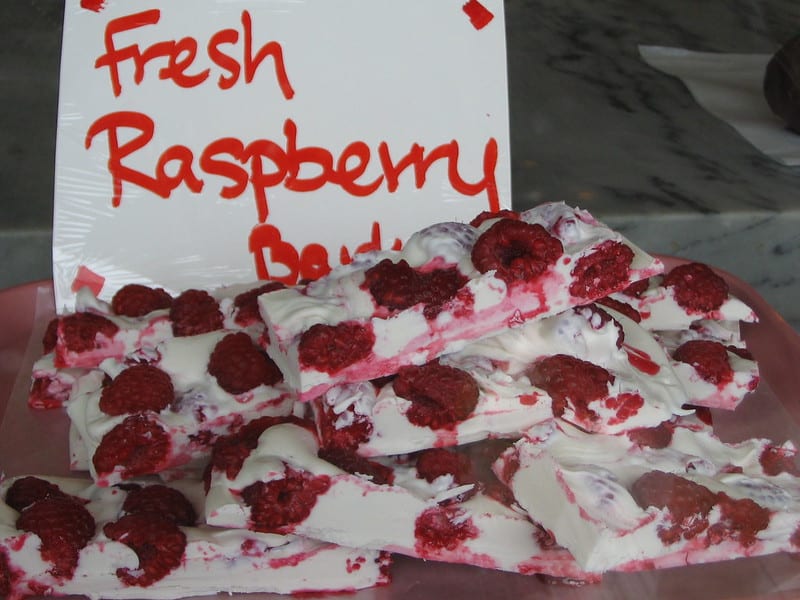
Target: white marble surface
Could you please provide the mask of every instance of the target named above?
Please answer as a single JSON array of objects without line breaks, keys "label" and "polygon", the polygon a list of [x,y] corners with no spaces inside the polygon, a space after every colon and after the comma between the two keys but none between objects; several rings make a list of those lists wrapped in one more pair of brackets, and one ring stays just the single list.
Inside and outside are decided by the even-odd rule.
[{"label": "white marble surface", "polygon": [[[664,45],[710,52],[771,53],[800,27],[800,4],[790,0],[772,1],[678,0],[667,3],[651,0],[569,0],[562,2],[506,0],[506,10],[514,208],[524,209],[544,200],[559,200],[588,209],[648,250],[700,260],[728,270],[755,287],[796,328],[800,322],[800,168],[783,167],[760,153],[727,125],[700,107],[680,81],[648,66],[638,55],[638,45]],[[0,6],[0,82],[0,130],[0,192],[4,208],[0,216],[0,288],[49,276],[53,146],[62,1],[6,0]]]}]

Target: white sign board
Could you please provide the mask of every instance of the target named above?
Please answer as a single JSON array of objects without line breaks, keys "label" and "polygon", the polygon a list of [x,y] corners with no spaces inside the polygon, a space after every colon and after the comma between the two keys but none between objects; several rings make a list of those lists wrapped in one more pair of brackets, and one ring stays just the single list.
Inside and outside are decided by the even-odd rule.
[{"label": "white sign board", "polygon": [[432,222],[470,219],[481,211],[511,207],[505,38],[502,0],[136,0],[67,0],[64,24],[57,141],[53,253],[56,302],[59,312],[73,308],[75,290],[87,284],[105,300],[128,281],[156,285],[175,293],[188,288],[210,288],[270,278],[290,283],[319,276],[363,250],[397,248],[415,230]]}]

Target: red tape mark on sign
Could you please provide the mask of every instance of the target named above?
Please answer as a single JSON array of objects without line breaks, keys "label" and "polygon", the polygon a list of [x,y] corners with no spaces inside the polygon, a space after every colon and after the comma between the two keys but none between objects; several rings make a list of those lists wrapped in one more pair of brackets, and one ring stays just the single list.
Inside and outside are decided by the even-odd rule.
[{"label": "red tape mark on sign", "polygon": [[485,27],[492,21],[494,17],[493,13],[489,10],[477,0],[469,0],[462,8],[464,12],[469,18],[471,23],[475,29],[479,30]]},{"label": "red tape mark on sign", "polygon": [[72,284],[71,288],[73,292],[77,292],[84,287],[88,287],[95,296],[99,295],[105,283],[105,278],[83,265],[78,267],[77,274]]},{"label": "red tape mark on sign", "polygon": [[105,0],[81,0],[80,4],[81,8],[95,12],[100,12],[105,6]]}]

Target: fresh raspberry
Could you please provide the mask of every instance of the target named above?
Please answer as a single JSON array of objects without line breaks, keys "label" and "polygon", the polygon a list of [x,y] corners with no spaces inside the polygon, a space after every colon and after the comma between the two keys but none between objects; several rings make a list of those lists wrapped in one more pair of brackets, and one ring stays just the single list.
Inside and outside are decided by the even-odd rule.
[{"label": "fresh raspberry", "polygon": [[108,538],[126,545],[135,552],[139,560],[138,568],[119,567],[116,572],[117,577],[126,585],[142,587],[146,587],[162,579],[181,564],[187,543],[185,535],[174,522],[167,517],[150,512],[125,515],[114,522],[107,523],[102,530]]},{"label": "fresh raspberry", "polygon": [[419,477],[429,482],[433,482],[437,478],[443,475],[452,475],[455,483],[461,485],[475,482],[471,461],[467,455],[457,451],[452,451],[445,448],[432,448],[420,452],[416,461],[416,469]]},{"label": "fresh raspberry", "polygon": [[394,262],[389,259],[385,259],[366,271],[363,287],[369,291],[377,304],[392,310],[403,310],[421,303],[425,305],[423,311],[426,318],[431,319],[437,316],[445,303],[452,299],[468,279],[454,267],[434,270],[427,272],[420,272],[414,269],[404,260]]},{"label": "fresh raspberry", "polygon": [[40,500],[31,505],[22,512],[16,522],[16,529],[36,534],[41,540],[40,552],[42,559],[54,564],[50,572],[57,577],[71,578],[78,563],[79,551],[93,538],[95,531],[95,520],[85,507],[72,499],[52,497]]},{"label": "fresh raspberry", "polygon": [[709,528],[708,536],[712,543],[719,543],[727,539],[732,539],[746,547],[753,545],[757,540],[757,533],[768,528],[771,516],[770,511],[749,498],[735,499],[722,492],[716,495],[721,512],[720,521]]},{"label": "fresh raspberry", "polygon": [[101,476],[109,475],[118,467],[122,467],[120,475],[124,479],[159,472],[163,461],[169,452],[170,444],[169,436],[160,425],[149,420],[145,415],[137,414],[128,417],[104,435],[96,450],[92,460],[97,473]]},{"label": "fresh raspberry", "polygon": [[240,326],[244,327],[256,323],[263,323],[258,304],[258,297],[264,294],[281,289],[286,287],[283,283],[275,281],[266,283],[256,288],[240,293],[235,297],[233,302],[235,309],[234,321]]},{"label": "fresh raspberry", "polygon": [[691,365],[697,372],[703,380],[718,386],[725,385],[733,380],[734,373],[729,361],[727,350],[724,345],[718,342],[709,340],[690,340],[678,347],[673,354],[673,358],[677,361]]},{"label": "fresh raspberry", "polygon": [[58,340],[58,334],[59,318],[55,317],[50,320],[43,335],[42,342],[43,354],[48,354],[54,351]]},{"label": "fresh raspberry", "polygon": [[351,365],[369,356],[376,338],[370,326],[348,321],[335,325],[315,324],[301,335],[298,351],[300,364],[330,374],[334,374]]},{"label": "fresh raspberry", "polygon": [[21,512],[26,508],[38,501],[48,498],[70,498],[57,485],[34,476],[27,476],[15,480],[7,490],[5,500],[6,504],[15,510]]},{"label": "fresh raspberry", "polygon": [[430,550],[437,551],[446,550],[453,551],[466,541],[478,537],[479,531],[470,518],[464,518],[464,512],[453,506],[437,506],[427,509],[418,516],[415,523],[415,535],[420,556],[424,557]]},{"label": "fresh raspberry", "polygon": [[224,471],[228,479],[235,479],[239,472],[244,461],[249,455],[251,451],[257,447],[259,438],[264,431],[274,425],[285,423],[291,423],[311,428],[309,423],[293,416],[284,417],[270,416],[264,416],[249,422],[230,434],[218,437],[212,448],[209,463],[205,473],[205,482],[208,487],[212,470]]},{"label": "fresh raspberry", "polygon": [[162,288],[152,288],[145,285],[132,283],[122,286],[114,295],[111,302],[112,311],[117,315],[135,318],[142,317],[156,310],[169,309],[172,303],[172,296]]},{"label": "fresh raspberry", "polygon": [[162,484],[153,484],[146,486],[133,488],[128,493],[122,505],[122,511],[127,514],[134,514],[150,512],[158,514],[167,518],[179,525],[186,526],[194,526],[197,521],[197,515],[193,506],[185,496],[178,490]]},{"label": "fresh raspberry", "polygon": [[254,530],[267,533],[283,533],[291,530],[291,526],[305,519],[310,513],[319,495],[324,493],[330,488],[330,477],[326,475],[314,475],[286,467],[284,478],[252,484],[242,490],[242,499],[251,509],[251,525]]},{"label": "fresh raspberry", "polygon": [[573,281],[569,287],[569,291],[572,296],[582,298],[596,298],[605,296],[620,289],[629,280],[630,268],[635,253],[626,245],[618,241],[606,240],[594,252],[579,259],[573,268],[571,274]]},{"label": "fresh raspberry", "polygon": [[505,218],[496,222],[476,240],[471,253],[472,262],[479,272],[484,273],[496,269],[496,276],[509,284],[534,280],[554,264],[563,253],[563,247],[560,241],[551,235],[539,224],[530,224],[523,221]]},{"label": "fresh raspberry", "polygon": [[208,367],[209,374],[216,378],[220,387],[229,393],[236,395],[245,393],[260,385],[272,386],[278,383],[283,379],[283,375],[275,363],[255,344],[247,333],[237,332],[226,335],[216,345],[209,358]]},{"label": "fresh raspberry", "polygon": [[796,452],[787,449],[782,447],[772,446],[766,446],[759,457],[759,462],[765,474],[769,476],[776,476],[783,472],[785,472],[796,477],[800,477],[800,470],[796,463]]},{"label": "fresh raspberry", "polygon": [[[345,408],[346,418],[336,412],[333,406],[328,405],[323,399],[318,399],[317,424],[320,440],[323,446],[330,450],[348,451],[355,452],[361,444],[369,439],[374,429],[368,416],[357,413],[352,403]],[[346,425],[341,424],[346,421]]]},{"label": "fresh raspberry", "polygon": [[400,368],[394,381],[394,391],[397,395],[410,401],[411,405],[406,414],[407,420],[418,426],[438,429],[452,426],[468,417],[476,407],[479,396],[479,388],[474,378],[467,372],[434,361],[420,366],[405,366]]},{"label": "fresh raspberry", "polygon": [[62,317],[58,326],[59,334],[62,343],[67,350],[73,352],[86,352],[99,348],[99,343],[98,337],[112,338],[119,330],[118,326],[108,319],[96,313],[80,312]]},{"label": "fresh raspberry", "polygon": [[663,286],[672,288],[677,303],[688,311],[702,313],[713,311],[720,308],[728,296],[729,290],[727,283],[708,266],[701,263],[688,263],[674,268],[663,278]]},{"label": "fresh raspberry", "polygon": [[650,471],[638,478],[632,486],[631,493],[637,504],[643,508],[653,506],[668,510],[673,525],[659,530],[659,536],[665,544],[675,543],[682,537],[687,540],[696,536],[708,527],[708,513],[717,501],[716,495],[706,487],[678,475],[657,471]]},{"label": "fresh raspberry", "polygon": [[597,303],[612,309],[626,316],[635,322],[640,323],[642,319],[641,314],[631,305],[610,297],[605,297],[596,301]]},{"label": "fresh raspberry", "polygon": [[100,410],[109,415],[114,416],[150,411],[158,413],[171,404],[175,397],[175,393],[171,378],[168,374],[157,367],[149,364],[135,364],[122,371],[102,389],[99,405]]},{"label": "fresh raspberry", "polygon": [[655,449],[661,449],[667,447],[672,442],[673,430],[667,423],[662,423],[656,427],[644,428],[639,428],[628,431],[627,435],[630,440],[641,447],[647,447]]},{"label": "fresh raspberry", "polygon": [[196,335],[222,329],[223,325],[223,316],[219,308],[218,302],[207,292],[195,289],[185,291],[173,300],[169,315],[172,322],[173,334],[177,337]]},{"label": "fresh raspberry", "polygon": [[477,228],[483,223],[488,220],[497,219],[505,219],[520,220],[520,214],[512,210],[503,209],[498,211],[483,211],[480,213],[470,221],[470,226]]},{"label": "fresh raspberry", "polygon": [[528,376],[532,384],[546,391],[551,396],[554,416],[562,417],[568,404],[572,405],[577,416],[583,419],[596,420],[596,414],[588,408],[590,402],[606,397],[608,393],[608,385],[614,381],[614,377],[606,369],[587,361],[566,354],[558,354],[541,359],[528,369]]},{"label": "fresh raspberry", "polygon": [[391,485],[394,480],[394,472],[390,467],[369,459],[360,456],[352,452],[344,450],[321,448],[318,452],[319,457],[328,462],[351,474],[359,475],[367,479],[373,483],[381,485]]}]

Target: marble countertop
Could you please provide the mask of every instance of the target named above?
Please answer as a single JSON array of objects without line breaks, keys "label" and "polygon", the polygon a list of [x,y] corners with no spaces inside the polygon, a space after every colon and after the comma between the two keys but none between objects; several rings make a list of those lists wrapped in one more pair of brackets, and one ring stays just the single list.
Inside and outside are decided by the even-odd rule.
[{"label": "marble countertop", "polygon": [[[639,56],[638,45],[676,46],[698,51],[770,54],[800,27],[800,5],[790,0],[758,1],[626,0],[545,2],[506,0],[506,17],[511,133],[513,205],[520,210],[546,200],[559,200],[586,208],[648,250],[700,260],[732,272],[758,290],[796,329],[800,323],[800,194],[800,168],[784,167],[756,150],[731,127],[700,107],[680,81],[648,66]],[[50,256],[55,128],[63,0],[8,0],[0,5],[0,176],[3,212],[0,217],[0,288],[51,276]]]}]

